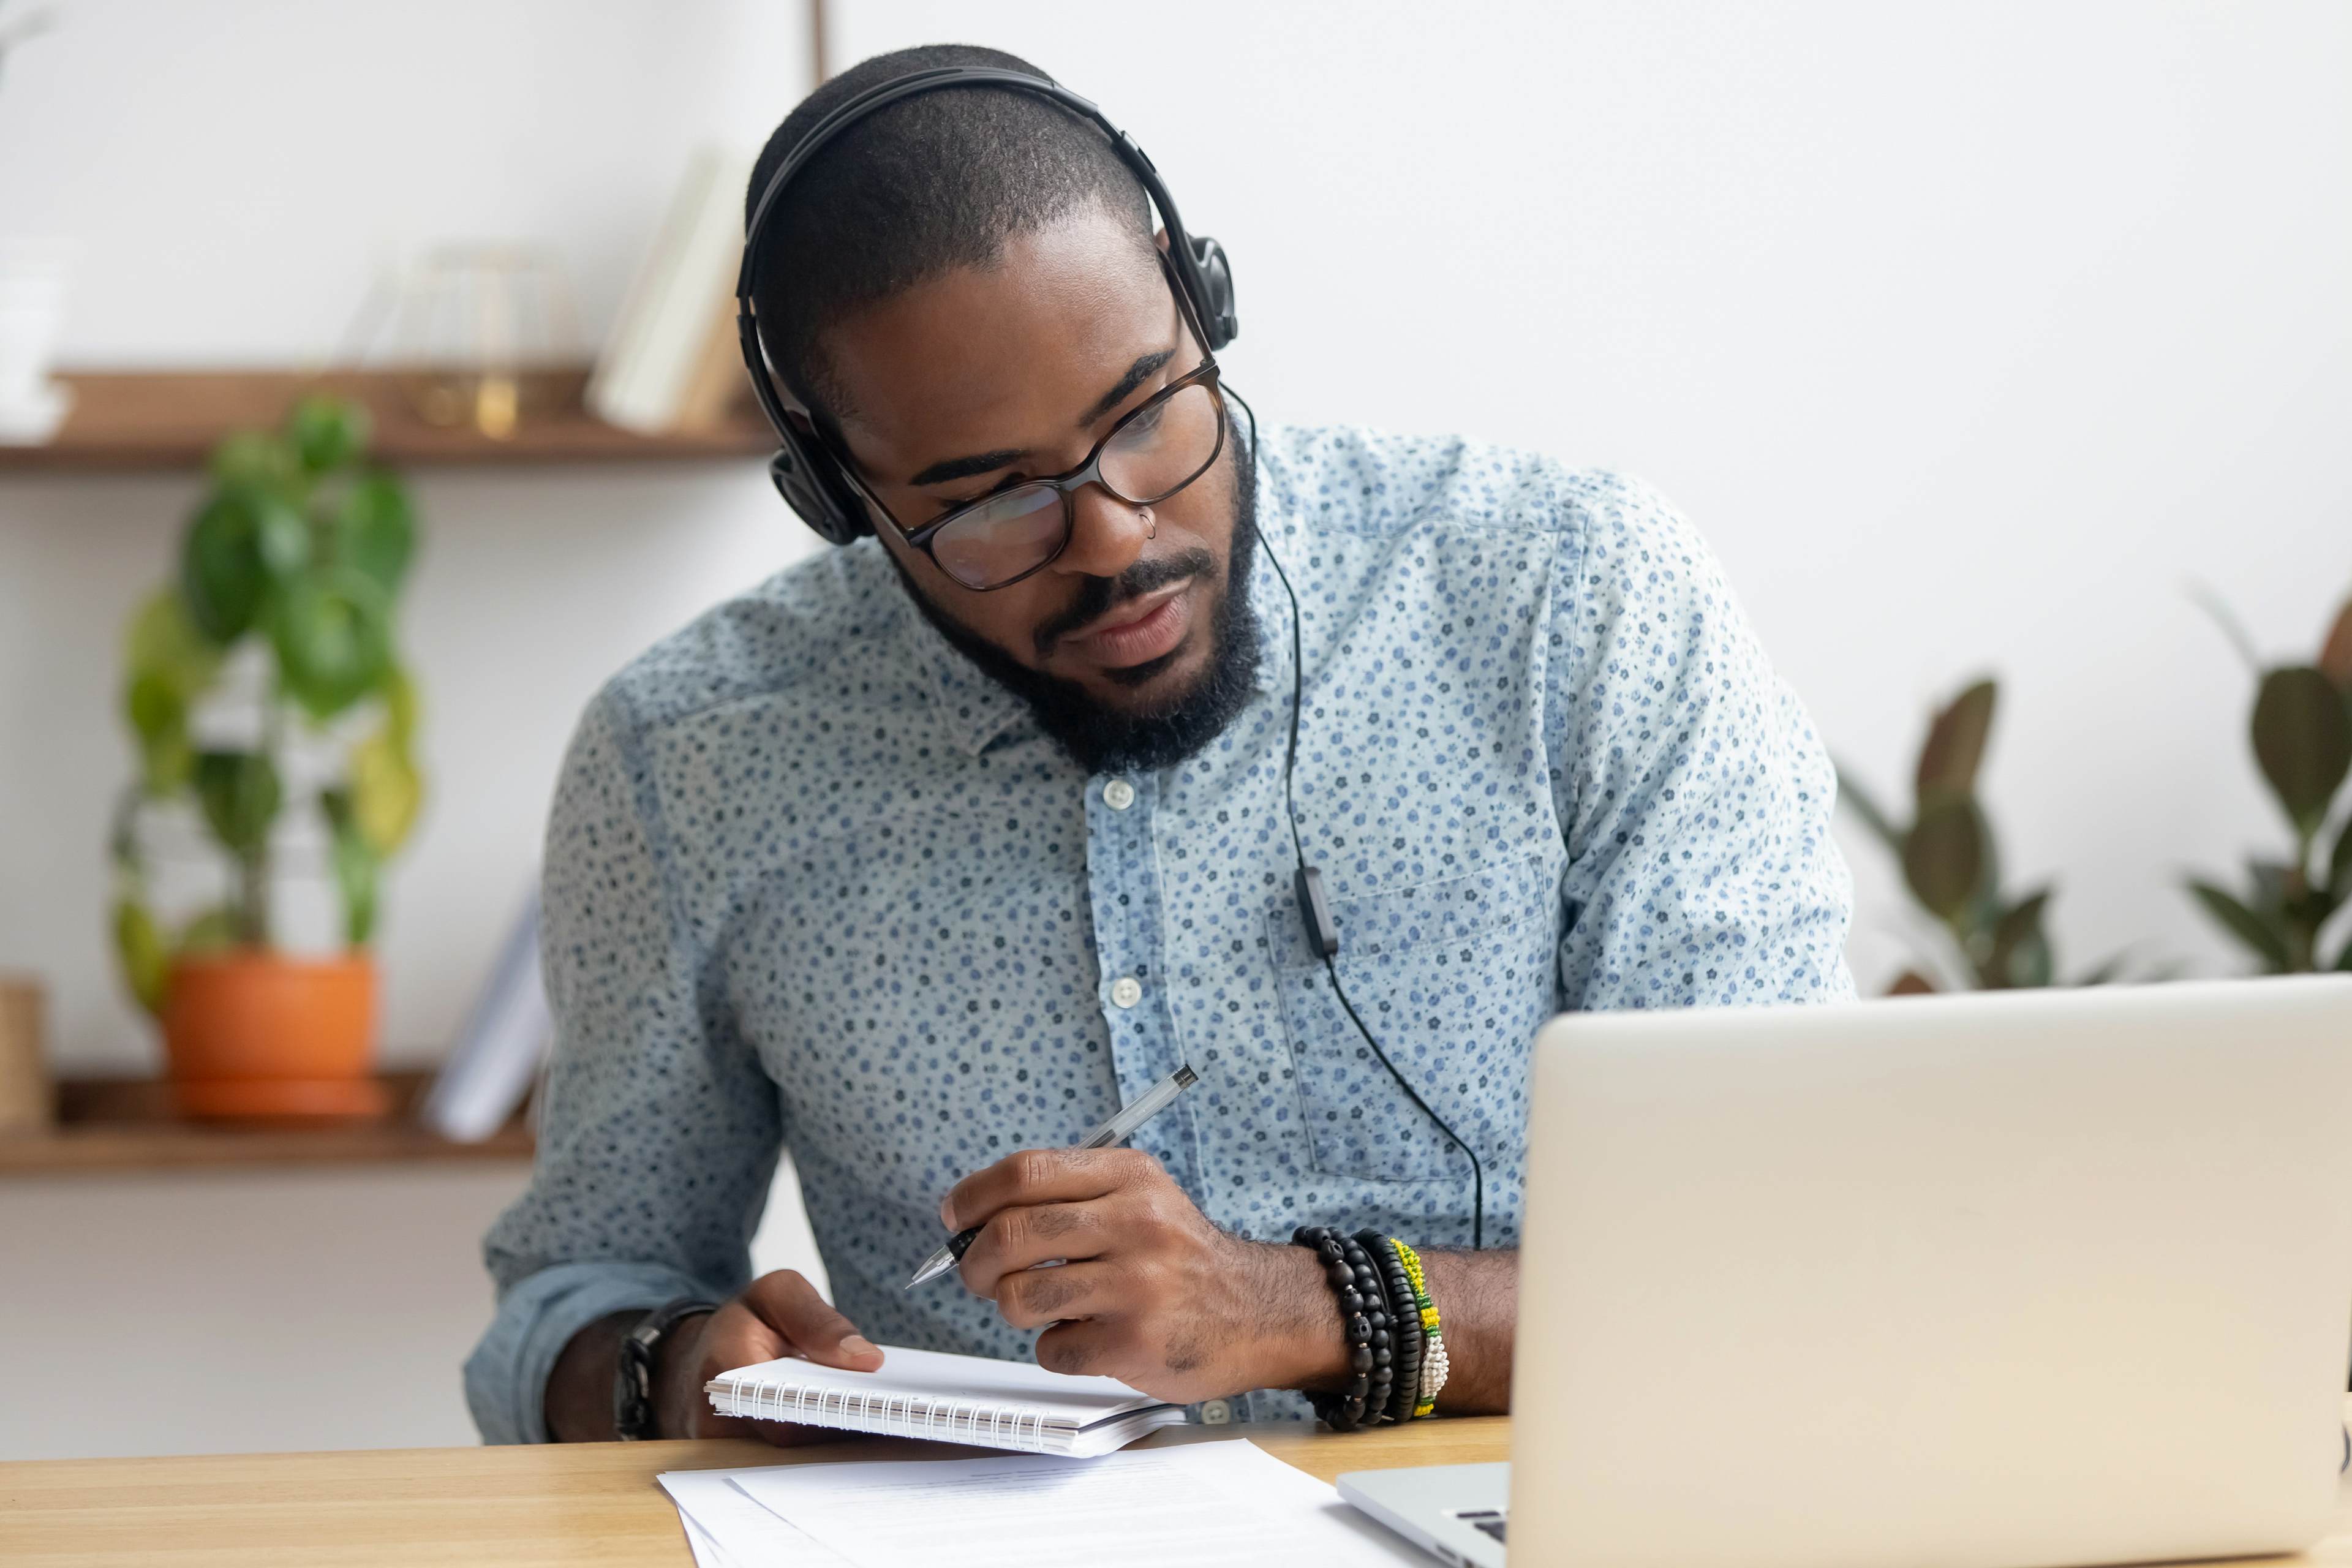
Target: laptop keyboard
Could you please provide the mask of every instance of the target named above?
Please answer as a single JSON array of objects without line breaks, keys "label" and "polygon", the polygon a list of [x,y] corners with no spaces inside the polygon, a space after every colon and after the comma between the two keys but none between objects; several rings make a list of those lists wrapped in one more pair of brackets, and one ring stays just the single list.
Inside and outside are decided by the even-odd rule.
[{"label": "laptop keyboard", "polygon": [[1470,1523],[1500,1542],[1506,1543],[1507,1515],[1502,1510],[1459,1510],[1454,1517]]}]

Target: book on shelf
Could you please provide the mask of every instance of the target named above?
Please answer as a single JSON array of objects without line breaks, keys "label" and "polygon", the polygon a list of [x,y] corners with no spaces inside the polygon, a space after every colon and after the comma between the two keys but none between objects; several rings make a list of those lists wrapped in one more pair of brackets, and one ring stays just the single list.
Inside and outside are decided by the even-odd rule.
[{"label": "book on shelf", "polygon": [[425,1126],[451,1142],[478,1142],[499,1131],[529,1094],[553,1040],[554,1024],[544,987],[540,952],[540,907],[535,887],[508,934],[455,1046],[427,1091],[417,1114]]},{"label": "book on shelf", "polygon": [[627,291],[587,385],[584,401],[590,412],[611,425],[650,436],[723,426],[749,392],[736,340],[733,289],[741,255],[744,200],[754,156],[740,148],[709,145],[694,153]]}]

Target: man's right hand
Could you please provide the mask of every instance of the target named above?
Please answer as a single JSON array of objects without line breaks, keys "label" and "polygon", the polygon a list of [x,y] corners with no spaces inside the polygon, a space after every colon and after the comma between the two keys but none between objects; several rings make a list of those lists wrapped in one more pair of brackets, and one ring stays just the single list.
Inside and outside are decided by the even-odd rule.
[{"label": "man's right hand", "polygon": [[749,1436],[780,1447],[842,1440],[843,1433],[828,1428],[722,1415],[712,1409],[703,1388],[709,1380],[740,1367],[792,1355],[842,1369],[869,1372],[879,1369],[884,1356],[798,1272],[781,1269],[763,1276],[719,1310],[679,1324],[659,1345],[655,1368],[655,1431],[661,1437]]}]

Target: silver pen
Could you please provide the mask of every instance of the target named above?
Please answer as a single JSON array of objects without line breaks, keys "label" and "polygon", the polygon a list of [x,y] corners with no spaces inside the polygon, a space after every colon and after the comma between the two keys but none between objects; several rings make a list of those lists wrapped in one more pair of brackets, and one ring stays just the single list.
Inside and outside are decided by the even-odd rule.
[{"label": "silver pen", "polygon": [[[1079,1150],[1099,1149],[1125,1142],[1199,1080],[1196,1072],[1185,1064],[1108,1120],[1073,1147]],[[903,1289],[910,1289],[953,1268],[981,1233],[977,1226],[959,1232],[927,1258]]]}]

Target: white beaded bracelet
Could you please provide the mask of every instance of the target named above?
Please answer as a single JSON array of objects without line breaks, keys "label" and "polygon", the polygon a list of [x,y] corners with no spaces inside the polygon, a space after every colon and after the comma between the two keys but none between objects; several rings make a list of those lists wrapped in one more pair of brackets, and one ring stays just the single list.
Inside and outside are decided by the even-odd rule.
[{"label": "white beaded bracelet", "polygon": [[1450,1369],[1449,1358],[1442,1334],[1433,1334],[1429,1337],[1422,1363],[1416,1405],[1432,1405],[1446,1383]]}]

